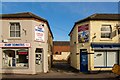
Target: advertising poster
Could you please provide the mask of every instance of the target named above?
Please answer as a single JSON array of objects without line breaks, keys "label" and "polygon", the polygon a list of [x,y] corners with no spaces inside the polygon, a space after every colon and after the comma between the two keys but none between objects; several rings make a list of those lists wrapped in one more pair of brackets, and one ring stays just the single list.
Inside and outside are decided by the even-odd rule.
[{"label": "advertising poster", "polygon": [[35,41],[45,42],[44,41],[44,28],[41,24],[40,26],[35,26]]},{"label": "advertising poster", "polygon": [[89,25],[87,24],[79,26],[78,27],[78,42],[80,43],[84,43],[89,41],[89,30],[88,32],[89,28]]}]

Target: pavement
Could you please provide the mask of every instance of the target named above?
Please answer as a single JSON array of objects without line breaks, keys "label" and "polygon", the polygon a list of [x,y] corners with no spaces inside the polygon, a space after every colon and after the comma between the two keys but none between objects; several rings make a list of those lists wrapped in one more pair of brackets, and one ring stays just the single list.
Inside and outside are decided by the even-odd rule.
[{"label": "pavement", "polygon": [[2,80],[73,80],[73,79],[77,80],[75,79],[80,80],[95,80],[93,79],[99,80],[97,79],[102,80],[119,80],[120,78],[117,78],[118,75],[115,74],[111,72],[103,72],[87,73],[82,73],[77,70],[76,70],[73,68],[68,65],[70,64],[64,63],[54,63],[54,65],[48,73],[39,73],[35,75],[31,75],[15,74],[2,74]]}]

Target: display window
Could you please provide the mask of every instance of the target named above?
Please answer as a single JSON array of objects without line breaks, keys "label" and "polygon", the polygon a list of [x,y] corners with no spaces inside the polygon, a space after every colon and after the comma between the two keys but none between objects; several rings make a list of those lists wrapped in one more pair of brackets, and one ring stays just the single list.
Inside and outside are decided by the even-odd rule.
[{"label": "display window", "polygon": [[2,55],[3,59],[3,68],[11,68],[9,67],[16,68],[16,67],[20,68],[27,67],[25,68],[29,67],[28,64],[29,60],[29,56],[28,52],[29,54],[28,48],[24,48],[20,49],[3,49],[3,57]]},{"label": "display window", "polygon": [[117,51],[95,51],[94,58],[94,67],[106,67],[108,68],[111,67],[109,68],[113,67],[114,64],[117,64]]}]

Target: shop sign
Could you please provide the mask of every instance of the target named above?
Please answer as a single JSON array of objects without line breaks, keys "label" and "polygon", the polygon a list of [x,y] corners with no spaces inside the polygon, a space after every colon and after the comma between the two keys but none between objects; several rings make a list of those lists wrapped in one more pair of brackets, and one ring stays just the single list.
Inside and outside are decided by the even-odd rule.
[{"label": "shop sign", "polygon": [[35,26],[35,41],[45,42],[44,41],[44,26],[40,25],[39,26]]},{"label": "shop sign", "polygon": [[30,43],[0,43],[0,47],[30,47]]},{"label": "shop sign", "polygon": [[89,41],[89,25],[87,24],[79,26],[78,27],[78,42],[80,43],[84,43]]}]

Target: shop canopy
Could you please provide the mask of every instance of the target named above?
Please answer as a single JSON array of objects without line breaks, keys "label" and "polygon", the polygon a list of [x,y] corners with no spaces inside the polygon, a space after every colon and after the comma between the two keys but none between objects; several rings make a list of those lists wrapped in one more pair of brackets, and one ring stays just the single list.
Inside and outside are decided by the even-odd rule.
[{"label": "shop canopy", "polygon": [[20,49],[19,51],[18,49],[18,54],[24,55],[28,54],[28,50],[24,49]]},{"label": "shop canopy", "polygon": [[120,48],[120,43],[91,43],[91,47],[94,48]]}]

